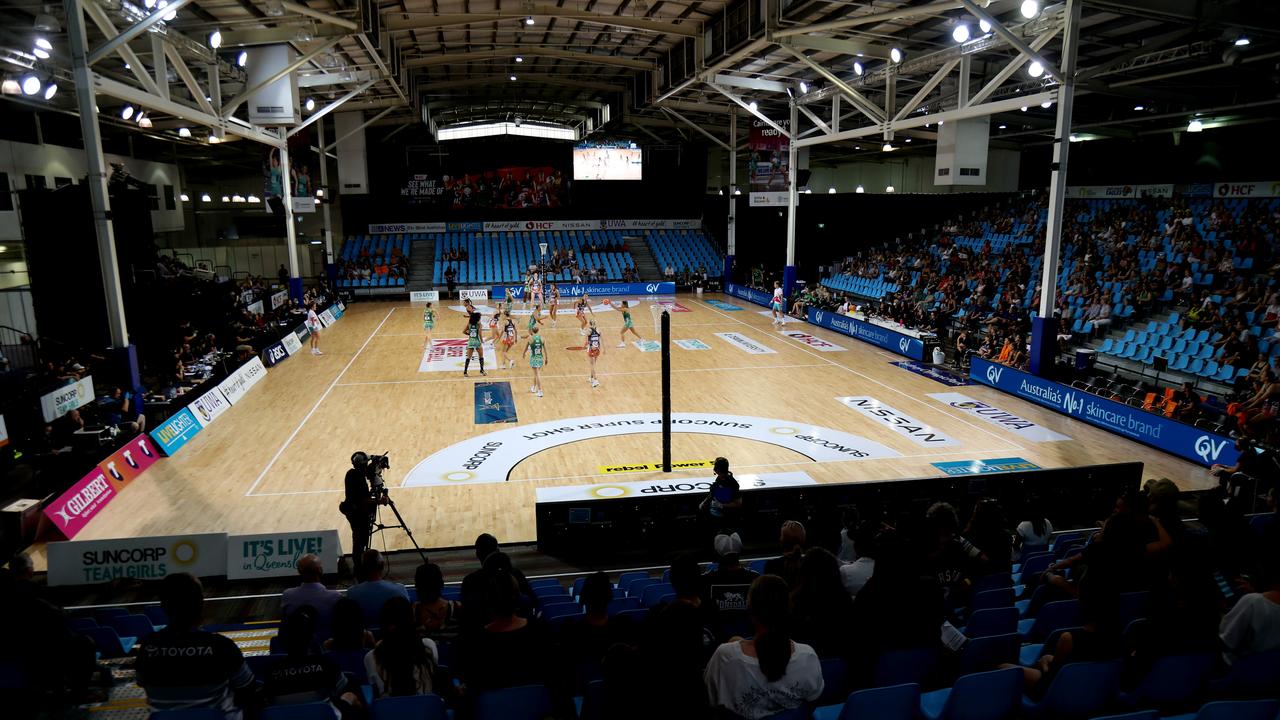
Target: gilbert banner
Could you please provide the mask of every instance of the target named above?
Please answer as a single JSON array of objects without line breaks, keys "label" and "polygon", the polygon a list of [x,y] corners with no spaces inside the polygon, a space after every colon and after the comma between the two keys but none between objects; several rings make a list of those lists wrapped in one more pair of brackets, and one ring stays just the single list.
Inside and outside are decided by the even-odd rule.
[{"label": "gilbert banner", "polygon": [[115,496],[159,459],[159,453],[149,437],[144,434],[132,439],[103,461],[82,479],[44,509],[44,514],[50,519],[61,534],[68,539],[74,538]]}]

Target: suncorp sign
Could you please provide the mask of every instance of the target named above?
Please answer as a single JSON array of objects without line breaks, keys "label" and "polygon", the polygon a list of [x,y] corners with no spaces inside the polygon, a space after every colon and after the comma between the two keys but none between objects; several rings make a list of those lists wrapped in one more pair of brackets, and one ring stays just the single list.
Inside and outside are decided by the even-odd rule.
[{"label": "suncorp sign", "polygon": [[970,377],[974,380],[1109,431],[1205,466],[1216,464],[1231,465],[1236,463],[1239,455],[1231,439],[1171,419],[1044,379],[1011,367],[999,365],[975,356],[971,361]]}]

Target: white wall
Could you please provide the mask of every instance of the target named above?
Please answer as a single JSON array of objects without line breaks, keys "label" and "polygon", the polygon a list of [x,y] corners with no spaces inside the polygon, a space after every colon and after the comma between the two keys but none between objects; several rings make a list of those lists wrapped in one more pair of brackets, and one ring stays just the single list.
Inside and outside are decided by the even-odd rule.
[{"label": "white wall", "polygon": [[[274,281],[280,265],[288,266],[288,249],[283,242],[273,245],[243,245],[204,247],[171,248],[184,261],[198,262],[202,260],[210,260],[215,267],[229,266],[232,273],[245,272]],[[300,245],[298,249],[299,272],[301,277],[312,277],[321,273],[322,269],[319,260],[320,245]],[[170,249],[165,249],[162,254],[169,255]]]},{"label": "white wall", "polygon": [[[69,178],[75,183],[79,184],[87,173],[87,161],[83,150],[54,145],[39,145],[6,141],[0,141],[0,172],[8,172],[11,191],[26,189],[26,175],[43,175],[47,188],[56,188],[55,177]],[[172,164],[153,162],[108,154],[105,161],[122,163],[132,176],[145,183],[157,185],[159,192],[159,209],[151,212],[153,228],[156,232],[181,231],[184,225],[181,199],[182,185],[178,167]],[[21,241],[22,237],[17,196],[14,195],[14,212],[0,212],[0,240]],[[174,187],[175,210],[166,210],[163,188],[166,184]]]},{"label": "white wall", "polygon": [[[935,156],[931,149],[926,155],[903,155],[888,153],[886,157],[873,156],[834,165],[811,165],[811,174],[808,186],[815,193],[823,193],[833,186],[840,192],[852,192],[860,183],[869,194],[883,192],[886,186],[892,184],[897,192],[925,193],[984,192],[1011,192],[1019,190],[1020,151],[994,148],[988,151],[987,169],[988,181],[986,185],[957,187],[935,185],[933,181],[935,170]],[[728,152],[716,146],[709,151],[707,187],[713,190],[728,184]],[[739,187],[747,192],[746,159],[748,154],[745,150],[738,153],[739,166],[737,176]]]},{"label": "white wall", "polygon": [[0,290],[0,324],[37,336],[34,312],[29,288]]}]

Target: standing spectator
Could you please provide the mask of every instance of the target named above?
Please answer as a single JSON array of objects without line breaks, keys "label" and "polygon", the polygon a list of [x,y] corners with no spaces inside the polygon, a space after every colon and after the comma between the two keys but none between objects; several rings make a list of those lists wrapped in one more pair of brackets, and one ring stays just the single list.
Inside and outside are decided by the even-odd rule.
[{"label": "standing spectator", "polygon": [[161,606],[170,620],[166,627],[143,638],[138,648],[135,668],[138,685],[146,692],[149,707],[154,712],[173,709],[211,708],[222,713],[226,720],[241,720],[244,697],[254,684],[254,676],[245,663],[240,650],[233,641],[221,635],[200,630],[203,604],[203,590],[199,581],[191,574],[181,573],[165,577],[161,582]]},{"label": "standing spectator", "polygon": [[391,597],[382,607],[378,617],[382,638],[365,657],[365,667],[376,697],[430,694],[434,691],[438,664],[438,649],[433,639],[419,637],[410,603],[407,598]]},{"label": "standing spectator", "polygon": [[716,643],[713,629],[716,625],[715,610],[702,600],[702,584],[698,565],[691,556],[681,556],[670,565],[670,580],[675,592],[675,599],[651,612],[645,631],[643,647],[644,662],[636,670],[650,673],[646,683],[665,688],[661,696],[651,698],[650,713],[695,714],[694,709],[705,708],[706,699],[702,684],[702,672]]},{"label": "standing spectator", "polygon": [[469,628],[479,627],[487,622],[484,598],[488,589],[488,576],[483,567],[484,562],[490,555],[499,551],[499,545],[496,537],[488,533],[483,533],[476,537],[474,545],[475,556],[481,567],[465,576],[461,584],[460,592],[463,611],[463,625]]},{"label": "standing spectator", "polygon": [[994,499],[984,498],[979,500],[975,506],[969,522],[964,531],[964,537],[974,544],[980,551],[983,571],[989,573],[1007,571],[1011,568],[1011,556],[1012,536],[1007,526],[1003,509]]},{"label": "standing spectator", "polygon": [[317,632],[321,638],[328,637],[334,606],[341,598],[340,592],[325,587],[322,582],[324,572],[320,558],[313,554],[305,554],[297,562],[296,567],[300,580],[299,587],[284,590],[282,594],[281,607],[281,616],[288,619],[294,611],[304,606],[311,606],[316,612]]},{"label": "standing spectator", "polygon": [[767,561],[764,568],[765,574],[778,576],[786,580],[789,586],[794,588],[799,580],[799,570],[806,542],[806,532],[804,527],[799,521],[787,520],[781,526],[779,542],[782,549],[782,555]]},{"label": "standing spectator", "polygon": [[347,590],[347,597],[357,602],[360,607],[367,626],[371,626],[380,615],[383,605],[394,596],[408,601],[408,593],[404,585],[384,580],[385,560],[376,548],[366,548],[361,559],[361,568],[365,575],[365,580]]},{"label": "standing spectator", "polygon": [[733,641],[722,645],[714,652],[705,672],[705,682],[711,706],[731,711],[738,717],[755,720],[795,708],[820,696],[824,686],[820,662],[813,647],[792,641],[789,623],[787,583],[779,577],[766,575],[756,580],[751,587],[748,602],[754,629],[753,639]]},{"label": "standing spectator", "polygon": [[719,522],[723,527],[718,529],[733,530],[742,506],[742,500],[739,483],[730,471],[728,460],[723,457],[717,457],[712,465],[716,477],[707,496],[702,503],[714,523]]}]

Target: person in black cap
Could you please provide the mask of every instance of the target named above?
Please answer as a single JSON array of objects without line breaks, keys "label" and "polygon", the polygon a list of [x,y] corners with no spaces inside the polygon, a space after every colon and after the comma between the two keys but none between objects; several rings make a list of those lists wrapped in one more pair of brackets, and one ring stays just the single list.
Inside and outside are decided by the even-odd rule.
[{"label": "person in black cap", "polygon": [[728,460],[723,457],[718,457],[714,460],[713,469],[716,475],[707,498],[700,505],[720,527],[732,529],[736,522],[742,506],[742,501],[739,483],[730,471]]}]

